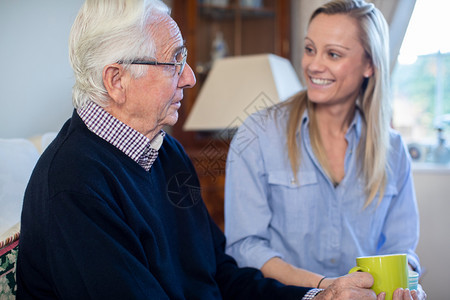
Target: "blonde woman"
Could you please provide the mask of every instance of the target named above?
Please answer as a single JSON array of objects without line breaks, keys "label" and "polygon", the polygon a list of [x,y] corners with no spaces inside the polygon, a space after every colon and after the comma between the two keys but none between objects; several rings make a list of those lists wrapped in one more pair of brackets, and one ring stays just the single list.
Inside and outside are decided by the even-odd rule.
[{"label": "blonde woman", "polygon": [[[411,268],[420,272],[419,261],[415,251],[419,236],[418,214],[411,172],[411,164],[401,136],[389,127],[390,116],[388,46],[388,28],[384,18],[378,9],[362,0],[338,0],[332,1],[317,9],[311,17],[306,37],[302,67],[307,89],[288,101],[252,115],[239,130],[231,145],[227,163],[225,198],[225,232],[228,240],[227,250],[240,265],[260,268],[265,276],[275,278],[284,283],[324,288],[331,284],[335,277],[346,275],[358,256],[395,253],[407,253]],[[420,287],[419,299],[425,297]]]}]

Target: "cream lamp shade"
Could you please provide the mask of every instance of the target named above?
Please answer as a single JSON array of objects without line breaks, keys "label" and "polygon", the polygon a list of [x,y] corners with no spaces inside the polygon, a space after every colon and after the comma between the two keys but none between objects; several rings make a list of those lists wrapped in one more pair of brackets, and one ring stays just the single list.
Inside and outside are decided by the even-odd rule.
[{"label": "cream lamp shade", "polygon": [[238,128],[250,114],[287,99],[301,90],[301,84],[296,73],[289,60],[272,54],[260,54],[256,55],[235,56],[216,60],[203,85],[191,111],[184,124],[183,129],[187,131],[211,131]]}]

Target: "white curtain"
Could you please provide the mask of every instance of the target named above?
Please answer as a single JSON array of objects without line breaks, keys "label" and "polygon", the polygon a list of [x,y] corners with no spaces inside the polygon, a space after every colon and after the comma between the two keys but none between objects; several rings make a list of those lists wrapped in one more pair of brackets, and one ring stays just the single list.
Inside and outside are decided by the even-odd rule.
[{"label": "white curtain", "polygon": [[[415,5],[416,0],[365,0],[368,2],[372,2],[383,14],[389,24],[390,36],[390,51],[391,71],[395,64],[412,13]],[[292,62],[297,72],[303,82],[301,67],[301,63],[304,47],[304,37],[306,33],[309,17],[316,8],[330,0],[291,0],[291,4],[292,46]]]}]

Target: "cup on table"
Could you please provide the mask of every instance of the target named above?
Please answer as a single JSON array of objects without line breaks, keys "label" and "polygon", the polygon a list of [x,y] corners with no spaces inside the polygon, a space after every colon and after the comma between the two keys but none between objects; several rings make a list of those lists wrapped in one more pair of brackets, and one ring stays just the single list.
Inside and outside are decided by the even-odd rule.
[{"label": "cup on table", "polygon": [[386,292],[385,300],[392,300],[393,292],[399,288],[409,288],[409,274],[407,258],[406,254],[394,254],[390,255],[368,256],[356,258],[356,266],[352,268],[349,272],[350,273],[361,271],[370,273],[374,279],[374,283],[371,289],[374,290],[377,295],[382,292]]}]

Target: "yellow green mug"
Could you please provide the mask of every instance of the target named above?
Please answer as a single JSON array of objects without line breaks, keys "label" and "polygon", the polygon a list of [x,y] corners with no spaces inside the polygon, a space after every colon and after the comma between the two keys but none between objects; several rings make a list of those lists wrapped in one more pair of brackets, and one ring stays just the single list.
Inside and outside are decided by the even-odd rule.
[{"label": "yellow green mug", "polygon": [[370,273],[374,278],[374,283],[371,289],[374,290],[377,295],[382,292],[386,292],[385,300],[392,300],[393,292],[399,288],[407,289],[409,284],[408,277],[408,266],[406,254],[393,254],[391,255],[369,256],[356,258],[356,266],[352,268],[349,272],[350,273],[361,271]]}]

